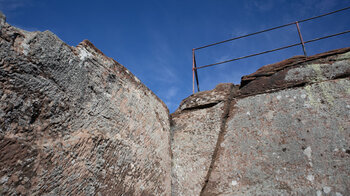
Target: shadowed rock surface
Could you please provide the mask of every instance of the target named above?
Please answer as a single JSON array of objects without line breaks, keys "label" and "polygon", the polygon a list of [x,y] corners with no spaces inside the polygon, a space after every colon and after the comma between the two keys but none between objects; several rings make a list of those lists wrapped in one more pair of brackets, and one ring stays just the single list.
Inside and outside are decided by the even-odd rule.
[{"label": "shadowed rock surface", "polygon": [[170,115],[165,104],[123,66],[105,55],[86,40],[75,47],[70,47],[50,32],[29,32],[13,27],[6,23],[4,15],[0,14],[0,195],[218,195],[350,195],[350,48],[344,48],[308,57],[298,56],[273,64],[264,66],[252,74],[242,77],[241,85],[219,84],[214,90],[197,93],[183,100],[176,112]]},{"label": "shadowed rock surface", "polygon": [[170,137],[169,113],[167,107],[158,98],[124,67],[112,59],[105,56],[88,41],[84,41],[76,47],[70,47],[50,32],[27,32],[13,27],[2,21],[0,35],[0,179],[0,195],[166,195],[170,195],[171,176]]}]

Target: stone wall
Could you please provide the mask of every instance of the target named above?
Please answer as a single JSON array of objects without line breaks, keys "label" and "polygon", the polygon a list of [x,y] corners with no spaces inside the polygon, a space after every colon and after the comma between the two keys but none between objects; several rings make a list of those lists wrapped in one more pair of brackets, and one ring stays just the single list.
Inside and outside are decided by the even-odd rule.
[{"label": "stone wall", "polygon": [[329,195],[344,196],[350,194],[350,120],[350,47],[308,57],[298,56],[275,64],[264,66],[252,74],[243,77],[240,85],[220,84],[213,90],[196,93],[182,101],[177,111],[170,115],[165,104],[123,66],[105,55],[86,40],[75,47],[68,46],[51,32],[27,32],[7,24],[4,16],[0,14],[0,195],[218,195]]},{"label": "stone wall", "polygon": [[88,41],[84,41],[76,47],[70,47],[50,32],[27,32],[6,24],[3,16],[1,20],[0,31],[0,174],[0,195],[151,195],[170,195],[171,183],[170,128],[168,108],[155,95],[124,67],[112,59],[105,56]]},{"label": "stone wall", "polygon": [[[348,195],[350,191],[350,168],[348,164],[350,160],[350,60],[350,48],[346,48],[308,57],[297,56],[275,64],[264,66],[254,73],[243,77],[241,85],[232,89],[229,96],[213,102],[210,98],[221,95],[216,89],[210,91],[197,93],[184,100],[177,111],[172,116],[173,141],[172,145],[173,155],[173,195],[330,195]],[[222,115],[227,110],[227,115]]]},{"label": "stone wall", "polygon": [[222,127],[224,116],[228,114],[227,105],[229,102],[225,101],[229,98],[230,93],[234,87],[232,84],[219,84],[214,90],[195,94],[181,103],[179,108],[172,116],[172,122],[171,126],[172,130],[172,163],[173,167],[172,174],[172,189],[173,195],[199,195],[207,177],[208,171],[210,167],[212,158],[215,152],[218,137]]}]

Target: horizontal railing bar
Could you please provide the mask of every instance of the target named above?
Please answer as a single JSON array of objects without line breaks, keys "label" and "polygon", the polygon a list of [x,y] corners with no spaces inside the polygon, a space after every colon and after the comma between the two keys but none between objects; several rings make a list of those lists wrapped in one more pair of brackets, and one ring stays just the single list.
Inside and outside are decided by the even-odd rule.
[{"label": "horizontal railing bar", "polygon": [[327,13],[317,16],[305,19],[298,21],[299,23],[311,20],[325,16],[336,13],[337,12],[339,12],[345,10],[350,9],[350,6],[348,7],[337,10]]},{"label": "horizontal railing bar", "polygon": [[[277,29],[288,26],[295,24],[297,22],[294,22],[286,24],[271,28],[256,32],[241,36],[232,38],[230,39],[225,40],[211,44],[203,46],[196,48],[193,49],[196,50],[197,50],[205,48],[216,45],[231,41],[239,39],[250,36],[258,34],[269,31]],[[325,16],[339,12],[345,10],[350,9],[350,5],[349,7],[344,8],[327,13],[317,16],[305,19],[298,21],[300,23],[311,20]]]},{"label": "horizontal railing bar", "polygon": [[200,47],[194,49],[197,50],[212,46],[227,42],[246,37],[258,34],[269,31],[284,27],[289,26],[295,24],[295,22],[291,23],[290,23],[283,25],[271,28],[256,32],[241,36],[229,39],[222,41],[207,45]]},{"label": "horizontal railing bar", "polygon": [[237,58],[224,61],[216,63],[200,66],[195,69],[199,69],[212,66],[221,64],[230,62],[246,58],[256,56],[263,54],[264,54],[280,50],[292,47],[299,45],[301,45],[301,43],[299,43],[295,44],[286,46],[271,50],[268,50],[263,52],[257,53],[250,55],[245,56]]},{"label": "horizontal railing bar", "polygon": [[[301,43],[296,43],[298,44],[294,44],[286,46],[271,50],[263,51],[265,52],[256,53],[254,54],[241,57],[228,60],[216,63],[200,66],[195,68],[195,69],[199,69],[212,66],[226,63],[242,59],[251,57],[276,51],[280,50],[285,49],[299,45],[301,45]],[[318,38],[317,38],[307,41],[304,42],[305,44],[324,39],[348,33],[350,33],[350,30],[349,30],[339,33],[326,36]]]},{"label": "horizontal railing bar", "polygon": [[308,43],[324,39],[340,35],[348,33],[350,33],[350,30],[349,30],[339,33],[326,36],[318,38],[317,38],[304,42],[305,44]]}]

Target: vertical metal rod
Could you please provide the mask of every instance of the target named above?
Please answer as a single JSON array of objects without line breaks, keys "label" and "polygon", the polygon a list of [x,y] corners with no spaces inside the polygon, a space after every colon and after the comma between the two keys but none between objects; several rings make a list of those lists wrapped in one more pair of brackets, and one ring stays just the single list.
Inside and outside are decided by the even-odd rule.
[{"label": "vertical metal rod", "polygon": [[295,23],[297,28],[299,37],[302,45],[303,53],[304,51],[304,56],[308,56],[307,55],[304,42],[302,36],[299,26],[299,24],[297,20]]},{"label": "vertical metal rod", "polygon": [[192,49],[192,56],[193,60],[192,69],[193,83],[193,95],[195,92],[195,58],[194,54],[195,56],[194,49]]},{"label": "vertical metal rod", "polygon": [[200,92],[199,84],[198,73],[196,63],[195,53],[194,55],[194,70],[195,76],[197,87],[197,92]]}]

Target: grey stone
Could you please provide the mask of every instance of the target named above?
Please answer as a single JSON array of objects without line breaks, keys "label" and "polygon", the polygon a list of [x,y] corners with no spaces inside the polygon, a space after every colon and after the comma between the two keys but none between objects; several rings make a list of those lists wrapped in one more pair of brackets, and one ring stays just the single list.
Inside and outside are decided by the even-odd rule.
[{"label": "grey stone", "polygon": [[[40,32],[26,32],[4,23],[1,28],[0,41],[0,96],[0,141],[1,153],[0,176],[7,174],[10,180],[2,185],[2,189],[8,192],[4,194],[41,195],[97,195],[123,194],[136,195],[146,194],[159,195],[170,195],[171,183],[170,128],[168,109],[162,101],[123,66],[106,56],[88,41],[84,41],[76,47],[68,46],[50,31]],[[26,179],[25,188],[19,186],[11,181],[17,171],[21,173],[20,179]],[[111,167],[119,168],[117,170],[109,169]]]},{"label": "grey stone", "polygon": [[[349,48],[328,52],[327,55],[319,54],[310,61],[291,66],[285,63],[294,63],[293,59],[264,67],[269,73],[258,72],[260,76],[254,80],[250,75],[251,84],[238,88],[228,96],[221,91],[214,90],[197,93],[187,98],[180,104],[179,108],[172,116],[172,124],[173,138],[172,142],[173,162],[173,182],[172,189],[173,195],[307,195],[322,194],[323,190],[329,194],[329,186],[340,192],[349,193],[350,176],[348,164],[349,160],[347,140],[349,140],[350,96],[350,81],[348,77],[350,68]],[[225,103],[230,107],[228,115],[222,115],[225,107],[217,103]],[[261,84],[263,88],[256,90]],[[205,165],[199,160],[205,160]],[[248,89],[255,89],[251,93]],[[223,116],[217,118],[218,113]],[[328,182],[326,187],[323,182]],[[222,127],[219,132],[218,127]]]},{"label": "grey stone", "polygon": [[241,85],[219,84],[215,89],[197,93],[183,100],[176,112],[170,115],[166,105],[136,77],[123,66],[105,55],[86,40],[76,47],[68,46],[50,31],[38,32],[29,32],[7,25],[5,16],[0,13],[0,195],[316,195],[329,194],[350,195],[350,151],[349,147],[350,135],[350,48],[339,49],[308,57],[299,56],[274,64],[264,66],[255,73],[242,77]]}]

